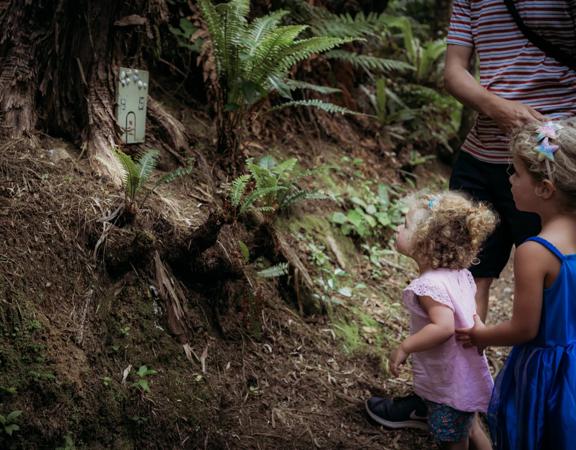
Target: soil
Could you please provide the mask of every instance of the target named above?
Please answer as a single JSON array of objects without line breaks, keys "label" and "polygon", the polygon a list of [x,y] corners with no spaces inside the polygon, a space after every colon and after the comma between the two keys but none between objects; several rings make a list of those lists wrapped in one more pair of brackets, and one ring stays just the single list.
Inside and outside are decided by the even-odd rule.
[{"label": "soil", "polygon": [[[391,345],[407,332],[406,316],[399,305],[400,291],[414,270],[402,260],[389,262],[383,280],[372,282],[362,302],[327,308],[324,313],[301,315],[295,298],[282,294],[286,287],[277,279],[255,282],[240,265],[239,238],[258,248],[258,234],[252,227],[227,220],[211,184],[193,176],[153,195],[132,224],[113,225],[106,219],[124,199],[120,190],[93,176],[78,150],[63,142],[46,137],[38,147],[7,139],[0,145],[0,318],[0,415],[23,411],[17,422],[20,428],[10,436],[0,428],[0,447],[18,449],[53,448],[104,448],[311,449],[435,449],[427,433],[413,430],[388,431],[368,421],[363,404],[370,395],[398,396],[411,390],[408,367],[397,380],[388,376],[384,364]],[[388,161],[361,147],[341,153],[364,158],[367,175],[400,182]],[[510,310],[510,270],[495,285],[491,320],[506,316]],[[311,149],[303,137],[295,150],[305,164],[323,162],[329,143],[315,142]],[[354,313],[367,317],[358,337],[359,344],[351,349],[343,335],[347,317]],[[419,184],[444,183],[447,169],[435,165],[415,171]],[[505,352],[490,350],[490,362],[499,368]],[[356,274],[369,270],[365,263],[354,261]],[[259,256],[274,258],[273,249],[262,247]],[[300,252],[297,238],[290,242]],[[297,214],[314,212],[303,207]],[[263,146],[251,148],[256,156]],[[280,145],[279,153],[291,154]],[[308,266],[307,255],[299,253]]]}]

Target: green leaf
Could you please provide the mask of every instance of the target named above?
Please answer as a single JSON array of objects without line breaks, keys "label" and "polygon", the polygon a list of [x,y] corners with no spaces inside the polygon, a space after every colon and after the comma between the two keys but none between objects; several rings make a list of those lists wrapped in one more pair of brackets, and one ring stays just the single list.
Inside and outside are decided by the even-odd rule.
[{"label": "green leaf", "polygon": [[11,412],[10,412],[6,418],[6,421],[10,423],[15,421],[17,418],[21,416],[23,412],[20,410],[15,410]]},{"label": "green leaf", "polygon": [[8,424],[10,425],[6,425],[4,428],[5,433],[9,435],[10,437],[13,433],[13,432],[18,430],[21,428],[16,424]]},{"label": "green leaf", "polygon": [[351,223],[356,227],[361,227],[363,224],[364,220],[364,216],[358,209],[354,209],[347,212],[347,220]]},{"label": "green leaf", "polygon": [[347,297],[351,297],[352,295],[352,289],[349,287],[345,287],[338,289],[338,291],[337,292],[341,295]]},{"label": "green leaf", "polygon": [[335,212],[331,217],[331,221],[334,223],[339,224],[343,224],[347,222],[347,217],[344,213],[340,212]]},{"label": "green leaf", "polygon": [[148,381],[145,379],[139,379],[135,384],[135,386],[139,388],[143,391],[149,393],[151,392]]},{"label": "green leaf", "polygon": [[241,253],[246,264],[247,263],[248,263],[250,259],[250,253],[249,249],[245,243],[241,240],[239,240],[238,243],[240,250]]}]

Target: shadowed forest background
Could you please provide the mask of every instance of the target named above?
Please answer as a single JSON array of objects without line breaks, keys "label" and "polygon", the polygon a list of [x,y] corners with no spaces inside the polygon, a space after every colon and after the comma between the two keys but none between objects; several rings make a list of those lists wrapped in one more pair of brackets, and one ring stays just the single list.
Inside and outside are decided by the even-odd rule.
[{"label": "shadowed forest background", "polygon": [[[232,0],[228,3],[186,0],[0,0],[0,387],[0,447],[14,449],[59,448],[359,449],[427,449],[435,446],[426,433],[412,430],[388,432],[368,421],[362,404],[369,395],[401,395],[411,390],[409,367],[399,379],[388,376],[387,353],[407,332],[406,315],[401,305],[401,290],[415,274],[415,267],[393,249],[393,233],[402,216],[401,197],[418,188],[446,189],[449,166],[472,117],[441,86],[449,3],[445,0]],[[115,116],[120,67],[150,71],[146,143],[123,145]],[[511,294],[505,277],[496,288],[493,317],[507,314]],[[504,355],[490,349],[491,367],[497,371]]]}]

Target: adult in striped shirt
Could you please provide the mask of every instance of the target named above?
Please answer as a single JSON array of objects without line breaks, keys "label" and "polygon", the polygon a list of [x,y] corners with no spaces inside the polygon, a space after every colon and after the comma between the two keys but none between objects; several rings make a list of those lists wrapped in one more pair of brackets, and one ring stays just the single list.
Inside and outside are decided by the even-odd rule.
[{"label": "adult in striped shirt", "polygon": [[[508,261],[512,245],[519,245],[528,237],[538,234],[540,226],[538,216],[519,211],[515,208],[510,189],[508,169],[511,157],[508,147],[508,132],[528,122],[576,116],[576,72],[558,62],[531,43],[520,30],[502,0],[454,0],[448,36],[445,71],[445,84],[448,91],[462,102],[478,112],[476,121],[463,144],[458,158],[454,165],[450,184],[450,188],[468,192],[474,199],[489,202],[500,215],[500,224],[493,235],[489,237],[479,257],[480,263],[471,268],[477,284],[476,300],[480,317],[485,320],[488,307],[489,289],[493,279],[498,277]],[[573,50],[576,45],[576,24],[574,20],[573,0],[516,0],[515,5],[520,15],[528,26],[561,48]],[[470,62],[475,53],[478,57],[480,77],[478,82],[469,71]]]}]

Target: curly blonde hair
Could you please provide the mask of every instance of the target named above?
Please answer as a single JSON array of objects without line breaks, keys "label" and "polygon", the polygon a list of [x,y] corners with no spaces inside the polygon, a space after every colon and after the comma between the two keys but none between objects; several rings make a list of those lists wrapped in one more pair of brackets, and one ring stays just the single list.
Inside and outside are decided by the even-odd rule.
[{"label": "curly blonde hair", "polygon": [[497,216],[483,203],[474,202],[461,193],[450,191],[437,194],[432,194],[421,192],[411,195],[406,201],[407,206],[414,212],[414,218],[416,229],[412,237],[412,253],[417,256],[419,262],[432,269],[442,268],[451,269],[462,269],[470,267],[473,263],[484,241],[494,229],[498,221]]},{"label": "curly blonde hair", "polygon": [[538,144],[537,139],[541,123],[531,123],[516,130],[512,137],[510,142],[512,154],[520,159],[524,164],[527,170],[536,181],[541,181],[548,179],[562,195],[565,206],[568,210],[576,210],[576,119],[553,121],[562,128],[556,130],[556,139],[552,139],[551,143],[560,147],[554,154],[554,161],[539,158],[540,153],[535,150]]}]

